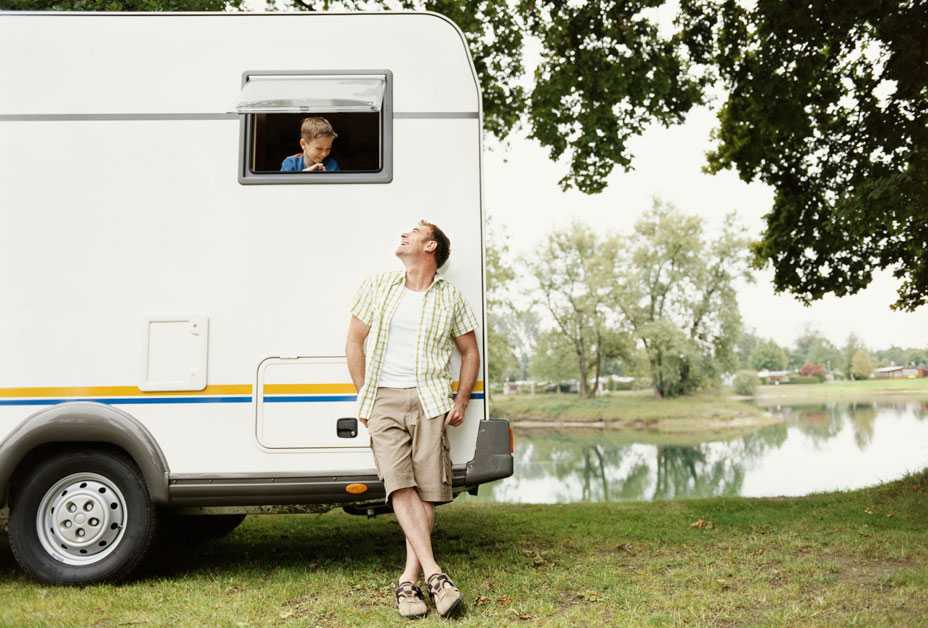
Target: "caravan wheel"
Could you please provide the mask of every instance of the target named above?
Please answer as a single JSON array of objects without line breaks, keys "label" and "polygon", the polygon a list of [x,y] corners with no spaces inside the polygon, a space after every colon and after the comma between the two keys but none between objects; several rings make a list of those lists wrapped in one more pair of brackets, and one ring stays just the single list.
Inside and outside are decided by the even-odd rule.
[{"label": "caravan wheel", "polygon": [[150,545],[155,526],[155,514],[144,480],[132,461],[120,454],[108,451],[80,450],[60,453],[38,464],[17,490],[12,506],[9,524],[10,545],[17,562],[33,577],[50,584],[83,584],[124,579],[137,566]]}]

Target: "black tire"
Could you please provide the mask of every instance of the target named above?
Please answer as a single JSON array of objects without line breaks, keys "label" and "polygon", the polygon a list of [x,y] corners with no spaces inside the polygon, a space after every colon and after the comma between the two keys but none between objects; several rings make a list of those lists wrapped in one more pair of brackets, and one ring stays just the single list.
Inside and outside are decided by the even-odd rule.
[{"label": "black tire", "polygon": [[159,518],[159,537],[163,542],[173,545],[179,544],[192,545],[222,538],[234,531],[245,519],[246,514],[189,515],[185,515],[164,511]]},{"label": "black tire", "polygon": [[[27,573],[36,579],[49,584],[82,585],[104,581],[114,582],[126,579],[142,560],[151,544],[156,528],[156,511],[151,502],[147,487],[136,465],[127,457],[117,452],[91,449],[81,449],[56,453],[35,465],[19,485],[13,497],[8,529],[11,550],[16,560]],[[126,519],[119,538],[105,556],[92,564],[71,565],[57,558],[44,547],[38,536],[37,517],[43,498],[57,483],[71,475],[91,473],[103,477],[122,493]]]}]

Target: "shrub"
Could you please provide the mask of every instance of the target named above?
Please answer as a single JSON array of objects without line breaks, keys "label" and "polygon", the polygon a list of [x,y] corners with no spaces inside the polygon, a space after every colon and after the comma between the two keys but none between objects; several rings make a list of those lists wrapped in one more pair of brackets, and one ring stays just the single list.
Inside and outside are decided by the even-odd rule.
[{"label": "shrub", "polygon": [[746,370],[736,372],[733,382],[733,386],[736,394],[740,395],[753,396],[758,382],[756,371]]},{"label": "shrub", "polygon": [[788,382],[783,382],[786,384],[815,384],[822,383],[822,380],[817,377],[813,376],[793,375],[795,376],[791,376]]},{"label": "shrub", "polygon": [[819,382],[825,381],[826,375],[826,370],[823,365],[811,362],[807,362],[800,368],[799,372],[800,376],[817,378]]}]

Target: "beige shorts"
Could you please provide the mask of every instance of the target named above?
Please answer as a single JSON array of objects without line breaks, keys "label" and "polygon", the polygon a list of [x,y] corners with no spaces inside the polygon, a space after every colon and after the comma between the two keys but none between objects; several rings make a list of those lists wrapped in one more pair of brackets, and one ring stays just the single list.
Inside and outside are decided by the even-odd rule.
[{"label": "beige shorts", "polygon": [[380,387],[377,391],[376,399],[368,423],[368,429],[371,435],[371,444],[379,476],[384,482],[387,503],[394,491],[404,488],[415,487],[423,501],[439,503],[448,502],[453,500],[451,484],[452,475],[448,441],[445,426],[445,414],[434,417],[425,417],[415,388],[401,389]]}]

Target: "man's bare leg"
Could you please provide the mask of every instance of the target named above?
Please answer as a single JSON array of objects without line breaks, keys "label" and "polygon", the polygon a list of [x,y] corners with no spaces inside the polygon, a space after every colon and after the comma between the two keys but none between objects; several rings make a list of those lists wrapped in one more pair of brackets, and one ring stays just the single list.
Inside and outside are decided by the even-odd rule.
[{"label": "man's bare leg", "polygon": [[440,568],[434,559],[431,543],[431,522],[426,509],[415,488],[404,488],[394,492],[391,497],[393,508],[401,527],[419,562],[426,578],[440,571]]},{"label": "man's bare leg", "polygon": [[[399,582],[416,582],[420,572],[421,565],[415,552],[407,536],[406,541],[406,563],[404,571]],[[429,531],[431,532],[434,526],[434,508],[432,503],[419,500],[419,502],[427,514],[429,525]]]}]

